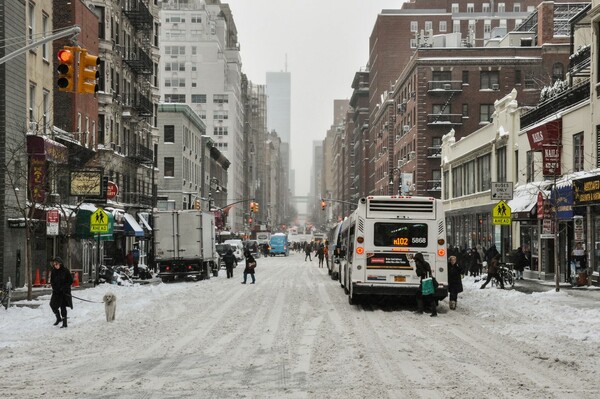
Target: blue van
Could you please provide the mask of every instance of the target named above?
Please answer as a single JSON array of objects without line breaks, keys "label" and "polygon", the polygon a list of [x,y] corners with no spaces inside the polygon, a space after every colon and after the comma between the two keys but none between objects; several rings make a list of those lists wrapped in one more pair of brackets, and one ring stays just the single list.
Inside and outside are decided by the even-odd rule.
[{"label": "blue van", "polygon": [[270,243],[270,256],[281,255],[288,256],[289,252],[289,244],[287,239],[287,235],[282,233],[276,233],[271,236]]}]

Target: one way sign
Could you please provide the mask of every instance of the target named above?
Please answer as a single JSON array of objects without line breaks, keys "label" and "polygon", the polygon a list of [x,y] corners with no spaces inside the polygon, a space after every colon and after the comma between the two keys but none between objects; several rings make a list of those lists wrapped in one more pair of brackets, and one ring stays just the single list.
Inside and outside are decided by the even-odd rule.
[{"label": "one way sign", "polygon": [[513,199],[513,182],[492,182],[491,191],[491,200],[509,200]]}]

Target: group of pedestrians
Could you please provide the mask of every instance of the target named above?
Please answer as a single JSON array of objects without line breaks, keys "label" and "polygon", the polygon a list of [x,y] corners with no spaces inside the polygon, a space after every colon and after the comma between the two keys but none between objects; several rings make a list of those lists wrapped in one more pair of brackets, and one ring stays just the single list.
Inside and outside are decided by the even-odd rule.
[{"label": "group of pedestrians", "polygon": [[[248,276],[250,276],[252,281],[251,284],[256,284],[255,274],[255,270],[257,263],[255,259],[249,250],[245,248],[244,252],[245,262],[245,266],[243,274],[244,278],[242,284],[246,284]],[[225,265],[227,274],[227,278],[233,278],[233,271],[234,265],[237,266],[238,262],[232,250],[230,248],[223,258]]]}]

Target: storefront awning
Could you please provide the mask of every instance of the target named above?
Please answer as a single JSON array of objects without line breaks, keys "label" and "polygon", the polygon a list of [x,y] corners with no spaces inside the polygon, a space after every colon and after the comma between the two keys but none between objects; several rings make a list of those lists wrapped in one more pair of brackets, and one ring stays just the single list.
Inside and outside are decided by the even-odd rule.
[{"label": "storefront awning", "polygon": [[151,232],[152,230],[152,228],[150,226],[148,221],[149,213],[138,213],[138,217],[141,223],[141,225],[147,232]]},{"label": "storefront awning", "polygon": [[134,217],[128,213],[123,213],[124,219],[124,230],[127,235],[131,235],[137,237],[142,237],[145,235],[143,230],[141,226],[137,223]]},{"label": "storefront awning", "polygon": [[522,220],[535,218],[536,214],[537,196],[541,189],[546,197],[548,193],[542,189],[544,188],[543,182],[535,182],[533,183],[529,183],[516,188],[513,194],[513,199],[508,201],[507,204],[511,208],[512,220]]}]

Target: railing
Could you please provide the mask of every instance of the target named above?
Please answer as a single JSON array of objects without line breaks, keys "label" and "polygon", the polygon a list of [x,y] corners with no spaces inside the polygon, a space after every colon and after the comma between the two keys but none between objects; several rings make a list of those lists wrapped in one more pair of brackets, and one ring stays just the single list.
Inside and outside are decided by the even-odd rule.
[{"label": "railing", "polygon": [[428,121],[428,125],[462,125],[463,121],[463,114],[427,114]]},{"label": "railing", "polygon": [[143,49],[139,48],[135,51],[128,52],[124,55],[123,60],[132,70],[135,74],[144,75],[152,75],[154,66],[151,58]]},{"label": "railing", "polygon": [[147,162],[153,162],[153,150],[150,149],[142,145],[138,144],[139,145],[134,145],[130,146],[127,156],[138,162],[142,163]]},{"label": "railing", "polygon": [[428,92],[462,92],[462,81],[428,81]]},{"label": "railing", "polygon": [[427,191],[441,191],[442,186],[441,179],[437,180],[428,180],[427,183]]},{"label": "railing", "polygon": [[440,158],[441,156],[441,147],[437,146],[433,147],[428,147],[428,152],[427,157],[430,158]]},{"label": "railing", "polygon": [[153,26],[153,19],[152,15],[146,5],[140,0],[136,1],[130,1],[126,9],[123,10],[123,12],[127,17],[135,28],[139,30],[152,30]]},{"label": "railing", "polygon": [[542,103],[535,108],[526,113],[522,114],[520,118],[520,124],[522,128],[532,125],[542,120],[547,117],[560,111],[590,98],[590,87],[589,80],[581,84],[563,92]]},{"label": "railing", "polygon": [[129,107],[138,112],[139,116],[145,117],[146,116],[152,116],[153,112],[153,105],[150,99],[143,95],[138,93],[137,95],[133,94],[125,94],[121,96],[121,102],[124,107]]}]

